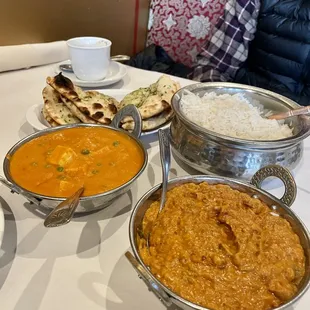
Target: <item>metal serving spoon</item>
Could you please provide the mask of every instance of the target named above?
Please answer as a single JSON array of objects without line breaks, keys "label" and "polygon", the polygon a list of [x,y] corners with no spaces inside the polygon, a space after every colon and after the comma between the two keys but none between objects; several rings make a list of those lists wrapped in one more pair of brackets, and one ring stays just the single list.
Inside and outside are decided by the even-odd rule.
[{"label": "metal serving spoon", "polygon": [[[123,61],[128,61],[130,58],[130,56],[124,55],[115,55],[117,56],[113,56],[110,58],[112,61],[125,62]],[[68,72],[73,72],[72,65],[70,64],[62,64],[58,66],[61,71]]]},{"label": "metal serving spoon", "polygon": [[[159,210],[157,216],[158,218],[159,213],[163,210],[166,200],[167,188],[168,184],[169,174],[171,162],[171,158],[170,145],[169,136],[163,129],[159,129],[158,132],[160,155],[162,170],[162,185],[161,198]],[[147,238],[147,246],[149,249],[150,243],[150,233],[149,231]]]},{"label": "metal serving spoon", "polygon": [[165,204],[168,182],[170,168],[171,162],[171,158],[170,145],[169,136],[163,129],[159,129],[158,133],[159,141],[160,155],[162,170],[162,189],[160,205],[158,214],[161,212]]},{"label": "metal serving spoon", "polygon": [[83,188],[78,189],[75,193],[64,201],[62,202],[54,209],[51,212],[46,218],[44,222],[44,226],[47,227],[56,227],[64,225],[70,222],[77,207],[79,203],[79,199],[82,194],[84,190],[84,186]]},{"label": "metal serving spoon", "polygon": [[287,118],[294,116],[309,114],[310,114],[310,106],[305,106],[307,107],[304,107],[296,109],[281,113],[274,114],[267,117],[268,119],[272,119],[279,120]]}]

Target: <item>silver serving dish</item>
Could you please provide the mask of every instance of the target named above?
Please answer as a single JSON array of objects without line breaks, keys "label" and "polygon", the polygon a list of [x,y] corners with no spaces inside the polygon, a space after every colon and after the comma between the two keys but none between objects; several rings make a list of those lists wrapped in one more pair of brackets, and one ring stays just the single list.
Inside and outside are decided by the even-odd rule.
[{"label": "silver serving dish", "polygon": [[[305,275],[301,283],[298,291],[294,298],[273,310],[281,310],[286,309],[294,304],[308,290],[310,283],[310,241],[309,234],[306,227],[290,208],[296,197],[296,184],[290,172],[285,168],[276,165],[264,167],[255,174],[251,181],[252,184],[228,178],[203,175],[178,177],[169,181],[168,190],[179,185],[187,183],[200,183],[205,181],[211,184],[226,184],[235,189],[248,194],[255,198],[257,198],[264,202],[269,206],[271,211],[276,212],[290,223],[293,229],[300,239],[306,258],[306,266]],[[159,298],[166,307],[170,307],[174,304],[185,310],[193,309],[200,310],[210,310],[186,300],[172,291],[155,278],[148,267],[144,264],[139,254],[138,249],[137,239],[145,212],[154,201],[159,201],[161,194],[161,183],[148,191],[137,203],[132,213],[129,226],[129,236],[134,256],[129,251],[125,255],[135,269],[140,277],[151,291]],[[285,186],[285,191],[284,195],[280,200],[259,188],[261,183],[269,176],[275,176],[281,179]]]},{"label": "silver serving dish", "polygon": [[[115,189],[99,194],[80,198],[80,201],[75,213],[84,213],[102,209],[109,205],[115,199],[129,190],[132,185],[145,169],[148,161],[148,155],[142,143],[138,138],[140,137],[142,128],[142,122],[140,114],[135,106],[131,105],[128,105],[117,113],[112,122],[111,126],[98,125],[94,124],[77,124],[61,126],[46,129],[32,134],[24,138],[15,144],[8,152],[5,157],[3,164],[3,168],[6,179],[0,176],[0,182],[7,186],[12,191],[10,192],[20,194],[23,196],[30,202],[47,209],[53,209],[66,199],[62,198],[41,195],[27,190],[15,183],[10,174],[10,163],[9,158],[24,144],[36,138],[59,130],[81,127],[104,127],[114,131],[120,131],[130,136],[142,150],[144,155],[144,162],[138,173],[130,180],[126,183]],[[127,116],[132,116],[135,122],[135,127],[132,134],[119,128],[122,119]]]},{"label": "silver serving dish", "polygon": [[266,141],[256,141],[233,138],[219,134],[201,127],[189,120],[182,112],[180,108],[180,101],[181,97],[186,91],[190,91],[200,96],[206,93],[213,92],[220,94],[229,94],[242,93],[245,97],[251,101],[256,100],[265,107],[264,109],[271,110],[275,112],[283,112],[300,107],[298,104],[287,98],[273,92],[250,86],[232,83],[201,83],[188,86],[181,89],[175,94],[172,100],[172,106],[175,113],[175,116],[171,124],[171,144],[174,155],[180,160],[189,166],[201,172],[208,173],[245,180],[250,180],[254,173],[264,166],[272,164],[278,164],[291,170],[295,168],[301,160],[303,153],[303,140],[310,135],[310,116],[305,116],[291,117],[285,121],[289,126],[294,128],[292,137],[280,140]]}]

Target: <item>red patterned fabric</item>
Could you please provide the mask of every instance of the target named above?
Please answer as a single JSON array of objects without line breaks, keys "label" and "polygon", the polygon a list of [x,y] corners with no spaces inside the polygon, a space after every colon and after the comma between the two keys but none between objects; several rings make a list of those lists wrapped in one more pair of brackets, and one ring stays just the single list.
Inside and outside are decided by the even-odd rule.
[{"label": "red patterned fabric", "polygon": [[196,64],[196,57],[211,35],[213,27],[223,13],[226,0],[151,0],[150,14],[149,19],[149,30],[147,42],[148,45],[153,43],[164,48],[173,60],[192,67]]}]

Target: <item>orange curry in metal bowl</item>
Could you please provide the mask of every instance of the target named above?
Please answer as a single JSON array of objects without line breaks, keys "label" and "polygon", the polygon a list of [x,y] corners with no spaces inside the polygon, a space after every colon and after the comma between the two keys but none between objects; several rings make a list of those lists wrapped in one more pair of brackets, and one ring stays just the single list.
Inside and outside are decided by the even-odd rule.
[{"label": "orange curry in metal bowl", "polygon": [[143,151],[133,138],[124,133],[110,129],[101,127],[77,127],[79,128],[62,129],[36,138],[24,144],[9,158],[10,162],[9,169],[11,177],[15,183],[25,189],[37,194],[56,197],[68,197],[81,187],[84,186],[84,191],[83,196],[89,196],[99,194],[116,188],[124,184],[134,177],[140,170],[144,163],[144,155]]},{"label": "orange curry in metal bowl", "polygon": [[[266,204],[246,194],[233,189],[227,185],[211,185],[204,182],[200,184],[189,183],[175,187],[167,193],[167,199],[163,211],[158,215],[159,202],[154,202],[146,212],[142,224],[142,235],[137,239],[139,254],[144,262],[159,281],[183,298],[204,307],[217,310],[255,310],[261,310],[272,309],[293,298],[305,273],[305,255],[298,236],[294,232],[289,222],[270,210]],[[150,231],[150,249],[147,248],[145,238]]]}]

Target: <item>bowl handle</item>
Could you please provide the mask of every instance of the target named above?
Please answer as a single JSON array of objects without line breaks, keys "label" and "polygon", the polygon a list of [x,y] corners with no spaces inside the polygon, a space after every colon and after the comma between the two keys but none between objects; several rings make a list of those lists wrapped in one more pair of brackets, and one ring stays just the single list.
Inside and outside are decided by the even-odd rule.
[{"label": "bowl handle", "polygon": [[283,182],[285,187],[285,191],[284,194],[280,200],[285,204],[290,207],[293,203],[295,200],[297,192],[297,187],[294,179],[292,175],[288,169],[278,165],[269,165],[262,168],[255,173],[251,180],[251,184],[255,186],[260,189],[261,189],[261,185],[264,180],[269,177],[272,176],[279,178]]},{"label": "bowl handle", "polygon": [[163,304],[165,307],[169,307],[173,304],[171,300],[167,294],[148,274],[144,269],[143,267],[128,250],[125,254],[126,257],[132,265],[138,274],[139,278],[143,280],[147,286],[149,290],[153,292],[156,296]]},{"label": "bowl handle", "polygon": [[28,194],[22,190],[16,187],[11,183],[1,176],[0,177],[0,183],[1,183],[10,189],[12,193],[16,193],[21,195],[25,198],[31,203],[38,205],[40,205],[40,200],[39,200]]},{"label": "bowl handle", "polygon": [[124,118],[128,116],[132,117],[134,121],[134,128],[132,132],[133,135],[137,138],[139,138],[141,134],[142,130],[142,119],[139,111],[135,105],[130,104],[124,107],[120,110],[117,113],[114,117],[112,121],[111,126],[115,128],[120,128],[121,123]]}]

